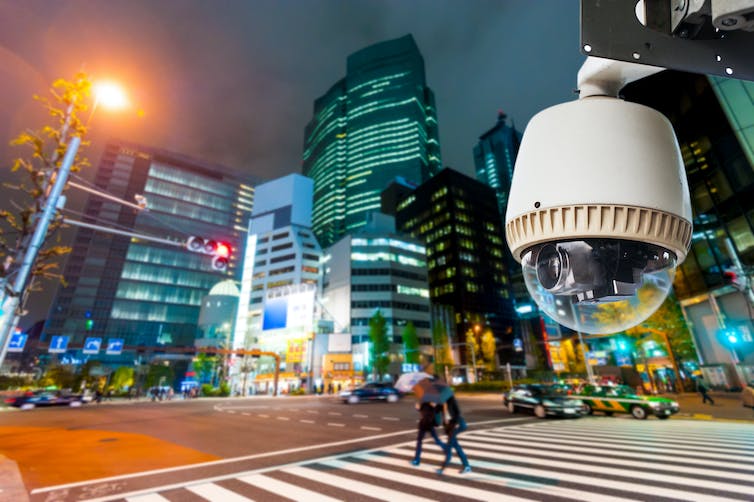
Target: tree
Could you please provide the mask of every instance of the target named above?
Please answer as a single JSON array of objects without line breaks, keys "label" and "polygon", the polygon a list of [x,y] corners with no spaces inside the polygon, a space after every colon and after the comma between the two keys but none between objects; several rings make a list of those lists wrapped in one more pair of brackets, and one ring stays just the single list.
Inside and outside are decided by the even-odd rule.
[{"label": "tree", "polygon": [[198,375],[200,383],[209,383],[212,379],[220,357],[216,355],[210,355],[206,353],[198,353],[193,362],[193,366]]},{"label": "tree", "polygon": [[40,387],[45,387],[54,386],[58,388],[72,388],[76,377],[70,367],[61,365],[54,365],[49,368],[39,382]]},{"label": "tree", "polygon": [[482,333],[481,342],[481,353],[487,371],[491,372],[496,370],[496,358],[497,352],[496,341],[492,330],[488,328]]},{"label": "tree", "polygon": [[480,346],[475,333],[472,329],[468,329],[466,333],[466,351],[467,365],[471,364],[475,364],[477,359],[481,359],[482,355],[480,350]]},{"label": "tree", "polygon": [[[85,74],[77,74],[73,81],[57,80],[51,85],[51,98],[34,96],[47,110],[53,122],[36,131],[30,130],[22,132],[11,142],[11,146],[24,147],[30,150],[27,155],[13,160],[11,172],[24,174],[17,183],[3,183],[25,201],[14,200],[15,212],[7,209],[0,210],[0,279],[10,278],[16,271],[29,245],[39,215],[44,208],[48,187],[60,166],[70,138],[74,135],[83,138],[87,129],[80,117],[89,108],[88,103],[91,92],[91,82]],[[71,247],[59,245],[59,239],[49,239],[61,228],[62,220],[51,221],[47,233],[48,237],[34,261],[27,287],[24,291],[16,291],[11,294],[25,293],[19,304],[18,311],[22,311],[29,292],[36,290],[35,279],[63,279],[58,270],[60,257],[70,252]],[[75,172],[88,165],[88,161],[80,155],[86,142],[82,141],[82,145],[71,169]]]},{"label": "tree", "polygon": [[432,337],[435,359],[434,361],[435,371],[437,375],[446,375],[446,368],[448,369],[453,366],[453,359],[445,324],[441,321],[437,321],[432,328]]},{"label": "tree", "polygon": [[124,388],[132,386],[134,381],[134,368],[129,366],[119,366],[113,373],[110,380],[110,386],[116,390],[124,389]]},{"label": "tree", "polygon": [[370,363],[372,369],[372,373],[381,380],[386,371],[389,364],[389,338],[388,338],[386,321],[379,308],[369,320],[369,337],[372,344],[371,360]]},{"label": "tree", "polygon": [[145,383],[147,388],[158,386],[172,386],[174,378],[174,372],[172,367],[157,363],[155,363],[150,365],[146,376]]},{"label": "tree", "polygon": [[405,357],[405,362],[411,364],[419,364],[421,358],[419,341],[416,329],[412,321],[408,321],[408,322],[402,331],[402,335]]}]

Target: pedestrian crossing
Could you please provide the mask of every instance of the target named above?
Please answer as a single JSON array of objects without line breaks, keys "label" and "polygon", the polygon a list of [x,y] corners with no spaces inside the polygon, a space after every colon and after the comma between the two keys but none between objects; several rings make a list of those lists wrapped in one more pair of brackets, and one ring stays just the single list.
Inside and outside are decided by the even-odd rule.
[{"label": "pedestrian crossing", "polygon": [[460,475],[458,459],[441,475],[435,471],[443,459],[442,451],[430,441],[426,442],[420,467],[408,464],[413,457],[414,441],[371,450],[365,450],[216,478],[97,500],[116,500],[132,502],[198,501],[203,500],[229,502],[300,500],[309,502],[346,500],[423,502],[428,501],[522,501],[526,500],[615,502],[643,500],[662,501],[754,501],[754,424],[707,422],[674,419],[669,421],[650,420],[642,421],[593,417],[576,420],[539,421],[515,426],[467,431],[458,438],[472,465],[473,472]]}]

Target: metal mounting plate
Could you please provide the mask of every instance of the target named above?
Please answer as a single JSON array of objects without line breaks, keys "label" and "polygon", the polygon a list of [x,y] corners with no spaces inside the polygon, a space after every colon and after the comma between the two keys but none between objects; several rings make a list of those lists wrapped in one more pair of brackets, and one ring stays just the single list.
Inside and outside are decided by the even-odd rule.
[{"label": "metal mounting plate", "polygon": [[714,39],[686,39],[661,33],[644,27],[635,16],[635,0],[581,0],[581,52],[588,55],[702,74],[706,74],[754,81],[754,32],[738,31],[718,32]]}]

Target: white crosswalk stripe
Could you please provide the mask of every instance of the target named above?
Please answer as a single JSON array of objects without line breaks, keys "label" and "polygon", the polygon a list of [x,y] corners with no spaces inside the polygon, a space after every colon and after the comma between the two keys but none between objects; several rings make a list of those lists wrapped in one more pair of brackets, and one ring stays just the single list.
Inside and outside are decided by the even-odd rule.
[{"label": "white crosswalk stripe", "polygon": [[[373,500],[417,502],[463,500],[515,501],[532,500],[576,500],[592,502],[624,502],[640,500],[737,501],[754,501],[754,424],[707,422],[677,419],[638,421],[595,417],[576,420],[539,421],[515,426],[466,431],[459,439],[473,467],[473,473],[457,474],[458,460],[441,475],[435,472],[444,458],[441,449],[430,442],[426,443],[420,467],[408,464],[414,453],[413,441],[373,450],[354,452],[271,468],[188,483],[181,488],[170,486],[170,499],[179,498],[181,489],[209,501],[263,500],[273,494],[295,500],[318,501],[350,500],[367,497]],[[121,500],[145,502],[165,500],[167,488],[119,495]]]}]

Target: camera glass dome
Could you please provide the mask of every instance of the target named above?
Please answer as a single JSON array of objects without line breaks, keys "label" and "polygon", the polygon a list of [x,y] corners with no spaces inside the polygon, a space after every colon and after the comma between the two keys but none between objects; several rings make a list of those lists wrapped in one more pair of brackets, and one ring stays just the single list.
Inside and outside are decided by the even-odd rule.
[{"label": "camera glass dome", "polygon": [[575,330],[592,334],[609,334],[619,332],[634,326],[646,319],[657,309],[667,296],[671,288],[677,262],[675,254],[662,247],[641,242],[615,239],[587,239],[539,244],[527,250],[522,257],[522,266],[525,282],[530,294],[544,312],[560,324]]}]

